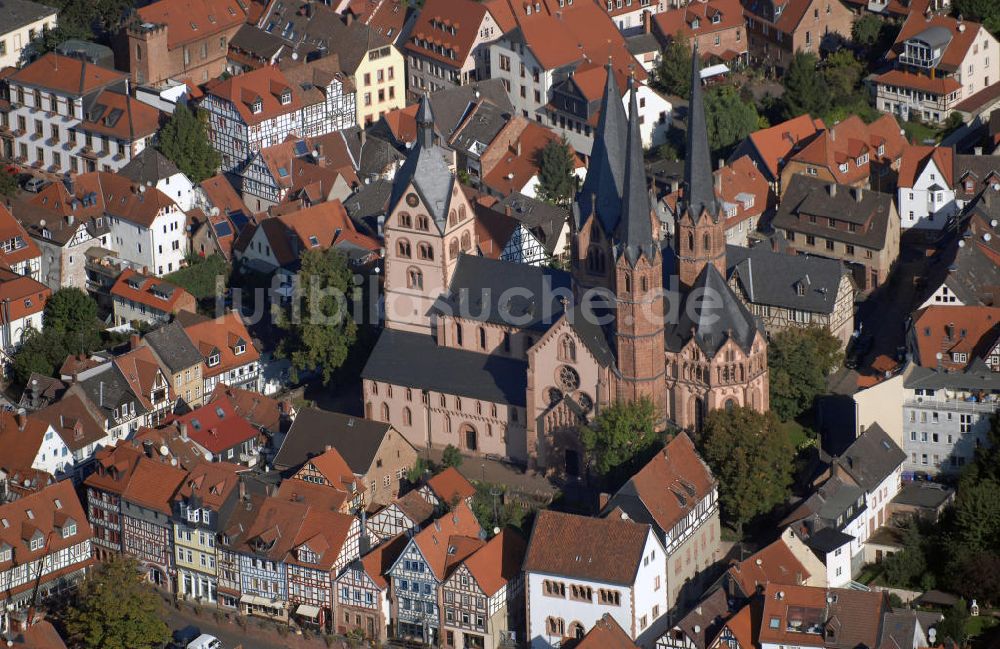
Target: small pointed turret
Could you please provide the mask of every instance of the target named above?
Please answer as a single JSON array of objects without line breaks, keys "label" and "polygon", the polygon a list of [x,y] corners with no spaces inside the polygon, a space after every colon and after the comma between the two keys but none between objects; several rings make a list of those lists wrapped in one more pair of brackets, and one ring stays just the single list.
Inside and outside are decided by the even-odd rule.
[{"label": "small pointed turret", "polygon": [[622,246],[630,264],[634,266],[641,255],[646,254],[648,259],[652,260],[656,257],[658,247],[653,237],[649,196],[645,181],[646,177],[643,156],[637,100],[637,86],[631,77],[628,88],[630,99],[626,143],[622,211],[616,234],[616,243]]},{"label": "small pointed turret", "polygon": [[428,95],[424,94],[422,98],[416,115],[416,119],[418,143],[425,148],[429,148],[433,145],[434,129],[434,117]]},{"label": "small pointed turret", "polygon": [[685,180],[686,188],[685,205],[693,221],[697,221],[706,210],[714,219],[719,214],[714,189],[711,156],[709,147],[700,70],[700,58],[697,42],[692,50],[692,71],[690,99],[688,113],[688,127],[686,149]]}]

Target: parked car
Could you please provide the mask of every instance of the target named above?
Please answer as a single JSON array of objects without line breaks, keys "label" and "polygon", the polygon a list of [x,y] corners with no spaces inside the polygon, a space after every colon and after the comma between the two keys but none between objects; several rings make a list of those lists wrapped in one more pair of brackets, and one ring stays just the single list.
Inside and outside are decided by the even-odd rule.
[{"label": "parked car", "polygon": [[219,639],[209,634],[202,634],[188,644],[186,649],[223,649],[223,645]]},{"label": "parked car", "polygon": [[37,177],[33,177],[24,182],[24,189],[29,192],[36,193],[38,192],[48,184],[48,181],[42,178]]},{"label": "parked car", "polygon": [[867,333],[861,333],[852,337],[846,352],[845,366],[850,369],[854,369],[858,367],[871,350],[873,345],[874,339],[872,335]]}]

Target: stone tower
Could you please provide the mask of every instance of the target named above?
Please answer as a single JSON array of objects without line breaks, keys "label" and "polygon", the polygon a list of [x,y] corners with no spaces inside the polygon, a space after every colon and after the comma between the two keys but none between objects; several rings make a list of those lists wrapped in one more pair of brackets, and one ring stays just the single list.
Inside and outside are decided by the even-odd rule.
[{"label": "stone tower", "polygon": [[678,277],[682,290],[690,290],[706,264],[713,264],[724,278],[726,273],[726,261],[725,220],[715,195],[714,183],[704,110],[703,94],[700,76],[700,61],[698,48],[696,44],[692,53],[692,84],[688,115],[688,125],[683,203],[679,208],[675,231],[675,249],[678,259]]}]

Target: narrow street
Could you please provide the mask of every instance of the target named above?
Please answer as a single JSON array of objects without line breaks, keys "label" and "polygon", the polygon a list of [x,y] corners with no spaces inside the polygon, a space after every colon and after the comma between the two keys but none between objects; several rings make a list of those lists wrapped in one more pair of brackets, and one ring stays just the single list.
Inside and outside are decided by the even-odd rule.
[{"label": "narrow street", "polygon": [[[215,636],[222,641],[224,649],[233,649],[241,645],[243,649],[325,649],[329,647],[336,649],[347,649],[350,645],[342,639],[336,639],[329,646],[321,635],[313,634],[308,640],[291,632],[283,636],[278,633],[274,624],[266,621],[261,625],[261,620],[257,618],[246,618],[247,624],[243,629],[233,621],[216,622],[212,614],[213,610],[207,607],[203,608],[200,615],[196,615],[189,606],[183,605],[179,610],[168,604],[165,619],[172,633],[179,633],[175,638],[188,642],[201,633],[207,633]],[[183,648],[186,644],[174,645]]]}]

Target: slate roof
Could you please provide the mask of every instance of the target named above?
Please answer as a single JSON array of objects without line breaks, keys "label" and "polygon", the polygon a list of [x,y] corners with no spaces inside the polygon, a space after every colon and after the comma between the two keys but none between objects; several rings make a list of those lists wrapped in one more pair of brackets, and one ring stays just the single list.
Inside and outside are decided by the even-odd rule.
[{"label": "slate roof", "polygon": [[[522,328],[545,332],[563,313],[562,297],[572,299],[570,291],[571,281],[569,273],[555,269],[490,259],[486,257],[461,254],[453,273],[447,296],[440,300],[436,308],[453,315],[496,324],[515,324]],[[516,289],[526,290],[533,297],[526,297],[522,294],[507,295]],[[540,299],[548,295],[552,300],[546,305]]]},{"label": "slate roof", "polygon": [[[783,194],[781,204],[773,220],[774,227],[824,237],[862,246],[879,251],[885,246],[888,229],[888,221],[893,210],[893,198],[888,194],[835,184],[835,195],[831,195],[831,183],[796,173],[792,178]],[[824,223],[812,223],[800,219],[800,215],[833,218],[858,225],[857,232],[830,228]],[[861,200],[855,198],[860,190]]]},{"label": "slate roof", "polygon": [[364,379],[387,382],[398,385],[523,407],[526,399],[527,361],[438,346],[431,336],[389,329],[382,332],[361,375]]},{"label": "slate roof", "polygon": [[536,517],[523,567],[524,571],[628,586],[632,586],[641,561],[651,526],[619,518],[593,518],[543,509]]},{"label": "slate roof", "polygon": [[615,243],[619,255],[623,254],[634,269],[641,256],[645,256],[648,262],[655,260],[659,252],[659,245],[653,236],[650,199],[646,181],[635,84],[634,79],[629,79],[629,109],[624,177],[622,213],[615,235]]},{"label": "slate roof", "polygon": [[[784,254],[772,251],[769,246],[761,244],[750,248],[727,245],[728,276],[736,278],[749,302],[759,304],[816,313],[832,314],[835,306],[841,279],[850,272],[840,261],[817,256]],[[798,285],[804,286],[804,295],[798,292]]]},{"label": "slate roof", "polygon": [[420,136],[421,123],[418,119],[418,141],[395,176],[393,190],[389,203],[390,211],[394,209],[412,185],[439,231],[443,233],[447,224],[447,216],[451,203],[453,186],[457,181],[449,166],[451,154],[434,141],[427,145]]},{"label": "slate roof", "polygon": [[101,414],[106,420],[114,421],[113,412],[117,407],[125,403],[132,402],[136,403],[135,413],[137,418],[148,411],[145,405],[145,401],[133,392],[127,380],[114,364],[108,364],[107,368],[101,372],[81,380],[77,383],[82,389],[86,397],[92,404],[100,409]]},{"label": "slate roof", "polygon": [[565,208],[547,203],[516,192],[505,197],[499,204],[501,209],[510,208],[510,215],[527,228],[545,248],[547,254],[551,256],[561,252],[555,249],[561,232],[566,227],[569,214]]},{"label": "slate roof", "polygon": [[172,374],[199,364],[203,360],[201,355],[186,334],[183,327],[178,322],[171,322],[147,333],[142,339],[154,352],[160,361],[168,370]]},{"label": "slate roof", "polygon": [[692,57],[692,88],[689,103],[686,151],[685,162],[686,208],[695,223],[701,218],[702,214],[706,213],[712,218],[717,218],[719,211],[714,189],[712,158],[708,142],[707,122],[705,116],[703,92],[700,74],[700,58],[696,43]]},{"label": "slate roof", "polygon": [[146,148],[116,173],[122,175],[139,184],[151,183],[155,185],[160,180],[181,173],[177,166],[155,148],[150,146]]},{"label": "slate roof", "polygon": [[706,264],[690,290],[684,295],[680,309],[680,317],[676,324],[668,324],[665,339],[667,350],[680,351],[693,336],[701,349],[707,356],[713,357],[731,336],[744,351],[750,350],[760,325],[737,297],[713,264]]},{"label": "slate roof", "polygon": [[490,102],[480,101],[462,121],[455,132],[449,139],[450,146],[456,150],[478,158],[494,140],[500,132],[511,120],[511,115]]},{"label": "slate roof", "polygon": [[0,10],[0,22],[4,27],[5,33],[12,33],[18,29],[49,16],[55,17],[58,12],[55,8],[27,0],[4,0]]},{"label": "slate roof", "polygon": [[[927,645],[915,643],[915,638],[922,637],[926,640],[926,629],[922,628],[916,611],[902,609],[897,611],[888,611],[883,615],[879,642],[878,646],[887,649],[918,649]],[[919,637],[917,632],[919,627],[920,632]]]},{"label": "slate roof", "polygon": [[720,587],[713,590],[699,601],[695,607],[685,614],[676,624],[694,645],[696,649],[705,649],[713,639],[717,636],[725,621],[730,615],[728,594],[725,589]]},{"label": "slate roof", "polygon": [[229,43],[230,48],[250,53],[266,61],[270,61],[281,52],[286,45],[282,39],[274,35],[270,34],[251,24],[245,24],[234,34]]},{"label": "slate roof", "polygon": [[906,460],[906,454],[878,424],[873,424],[867,428],[835,462],[852,478],[857,485],[869,493],[873,493],[883,481]]},{"label": "slate roof", "polygon": [[369,183],[361,185],[357,191],[342,202],[349,216],[363,233],[373,236],[377,234],[379,227],[378,218],[387,216],[393,181],[377,179]]},{"label": "slate roof", "polygon": [[[624,185],[624,164],[626,153],[627,118],[614,74],[607,74],[604,94],[601,100],[600,114],[587,173],[581,190],[575,199],[573,211],[577,230],[596,212],[606,233],[613,233],[621,214]],[[610,64],[605,69],[610,70]]]},{"label": "slate roof", "polygon": [[313,456],[318,455],[328,445],[336,449],[356,475],[365,475],[374,463],[377,452],[387,435],[396,434],[390,424],[314,408],[303,408],[297,415],[274,460],[274,466],[280,468],[297,468]]}]

